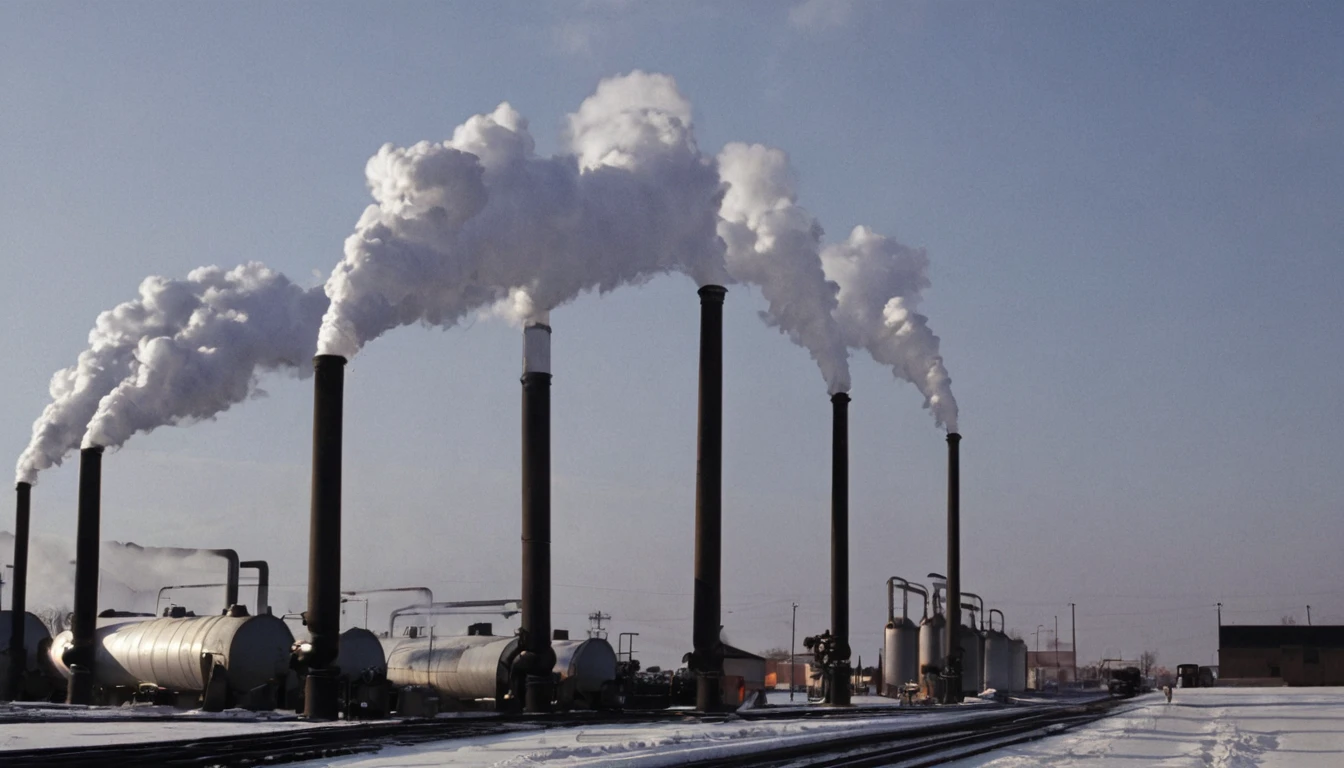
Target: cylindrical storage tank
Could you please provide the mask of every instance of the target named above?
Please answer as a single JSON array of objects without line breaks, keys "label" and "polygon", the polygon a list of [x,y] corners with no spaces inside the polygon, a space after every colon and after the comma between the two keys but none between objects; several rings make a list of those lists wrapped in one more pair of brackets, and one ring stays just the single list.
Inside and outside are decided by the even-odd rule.
[{"label": "cylindrical storage tank", "polygon": [[[147,682],[175,692],[203,692],[209,666],[203,663],[203,656],[210,653],[227,671],[229,689],[237,693],[247,692],[288,676],[293,635],[283,621],[273,616],[221,616],[145,619],[116,619],[99,622],[96,632],[96,684],[106,687],[133,686]],[[70,674],[61,657],[70,643],[70,632],[63,632],[53,641],[50,657],[57,670],[68,679]]]},{"label": "cylindrical storage tank", "polygon": [[464,701],[483,699],[500,700],[509,689],[509,665],[517,649],[517,638],[476,635],[410,638],[400,638],[387,654],[387,676],[390,683],[400,686],[416,685],[430,687],[443,698]]},{"label": "cylindrical storage tank", "polygon": [[1011,641],[1012,655],[1011,659],[1012,683],[1009,689],[1012,692],[1024,692],[1027,688],[1027,668],[1028,654],[1026,641],[1015,639]]},{"label": "cylindrical storage tank", "polygon": [[999,692],[1006,693],[1012,690],[1012,640],[1001,631],[990,629],[985,636],[985,687],[994,689]]},{"label": "cylindrical storage tank", "polygon": [[899,696],[902,684],[919,681],[921,631],[913,622],[906,618],[900,618],[887,624],[884,631],[883,680],[885,695],[893,697]]},{"label": "cylindrical storage tank", "polygon": [[962,625],[958,634],[958,643],[962,652],[962,694],[978,694],[984,689],[981,687],[982,679],[984,638],[977,630],[966,625]]},{"label": "cylindrical storage tank", "polygon": [[936,673],[941,671],[942,665],[942,647],[945,624],[945,618],[941,615],[936,615],[921,622],[919,633],[919,652],[918,656],[919,670],[921,677],[928,672]]},{"label": "cylindrical storage tank", "polygon": [[349,678],[356,677],[368,672],[384,674],[387,668],[386,656],[383,645],[375,634],[365,628],[350,628],[339,635],[339,652],[334,665],[340,670],[341,676]]},{"label": "cylindrical storage tank", "polygon": [[[24,650],[26,655],[25,670],[31,673],[39,668],[38,655],[39,644],[44,640],[50,637],[50,633],[40,619],[30,612],[25,612],[23,619]],[[13,622],[15,615],[13,611],[5,610],[0,612],[0,653],[8,656]]]},{"label": "cylindrical storage tank", "polygon": [[593,704],[598,703],[603,692],[616,678],[617,658],[614,650],[605,639],[591,638],[582,640],[554,640],[552,646],[557,658],[555,670],[560,676],[559,698],[563,699],[576,697],[581,698]]}]

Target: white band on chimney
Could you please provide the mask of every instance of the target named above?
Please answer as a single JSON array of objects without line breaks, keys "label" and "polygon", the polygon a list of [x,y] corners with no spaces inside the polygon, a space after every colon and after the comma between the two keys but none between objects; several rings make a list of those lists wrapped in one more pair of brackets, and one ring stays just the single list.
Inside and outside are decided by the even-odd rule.
[{"label": "white band on chimney", "polygon": [[545,324],[535,323],[526,326],[524,330],[524,373],[551,373],[551,327]]}]

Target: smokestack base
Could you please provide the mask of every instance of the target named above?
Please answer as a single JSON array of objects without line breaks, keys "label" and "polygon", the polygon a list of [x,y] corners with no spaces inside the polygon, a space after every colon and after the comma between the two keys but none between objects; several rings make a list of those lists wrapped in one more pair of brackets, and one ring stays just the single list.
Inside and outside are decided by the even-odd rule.
[{"label": "smokestack base", "polygon": [[338,698],[340,693],[339,688],[338,669],[310,669],[305,680],[305,706],[304,715],[308,720],[323,721],[335,721],[339,716]]}]

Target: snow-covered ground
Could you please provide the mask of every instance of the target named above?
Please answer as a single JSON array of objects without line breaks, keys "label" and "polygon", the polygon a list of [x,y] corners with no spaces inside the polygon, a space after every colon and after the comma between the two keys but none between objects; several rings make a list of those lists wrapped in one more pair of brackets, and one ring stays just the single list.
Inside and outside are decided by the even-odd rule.
[{"label": "snow-covered ground", "polygon": [[1339,768],[1344,765],[1344,688],[1216,688],[1176,690],[1171,705],[1158,693],[1135,699],[1131,710],[1065,734],[947,764],[959,768],[1024,768],[1047,765],[1051,768],[1103,768],[1211,766],[1217,768]]}]

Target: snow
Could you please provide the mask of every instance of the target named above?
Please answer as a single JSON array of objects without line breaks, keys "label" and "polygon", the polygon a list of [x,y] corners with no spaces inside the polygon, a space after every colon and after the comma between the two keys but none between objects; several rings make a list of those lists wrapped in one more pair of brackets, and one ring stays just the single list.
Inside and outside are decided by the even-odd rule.
[{"label": "snow", "polygon": [[1344,688],[1207,688],[1176,690],[1171,705],[1158,693],[1137,698],[1127,711],[1077,730],[946,764],[958,768],[1065,768],[1160,767],[1209,766],[1216,768],[1337,768],[1344,765]]},{"label": "snow", "polygon": [[319,727],[331,727],[335,724],[315,724],[301,720],[291,713],[261,713],[239,709],[213,713],[160,706],[89,707],[57,704],[8,703],[0,705],[0,756],[7,750],[82,747],[233,736]]},{"label": "snow", "polygon": [[1000,711],[989,707],[966,707],[952,711],[931,709],[880,717],[829,718],[821,720],[789,720],[749,721],[735,718],[719,723],[678,722],[674,723],[604,725],[494,735],[404,747],[389,747],[375,753],[294,764],[306,768],[329,766],[333,768],[406,768],[450,765],[471,768],[523,768],[536,765],[579,766],[586,768],[608,768],[634,766],[641,768],[665,768],[697,760],[730,758],[767,749],[841,737],[847,734],[903,731],[923,728],[932,722],[972,721]]}]

